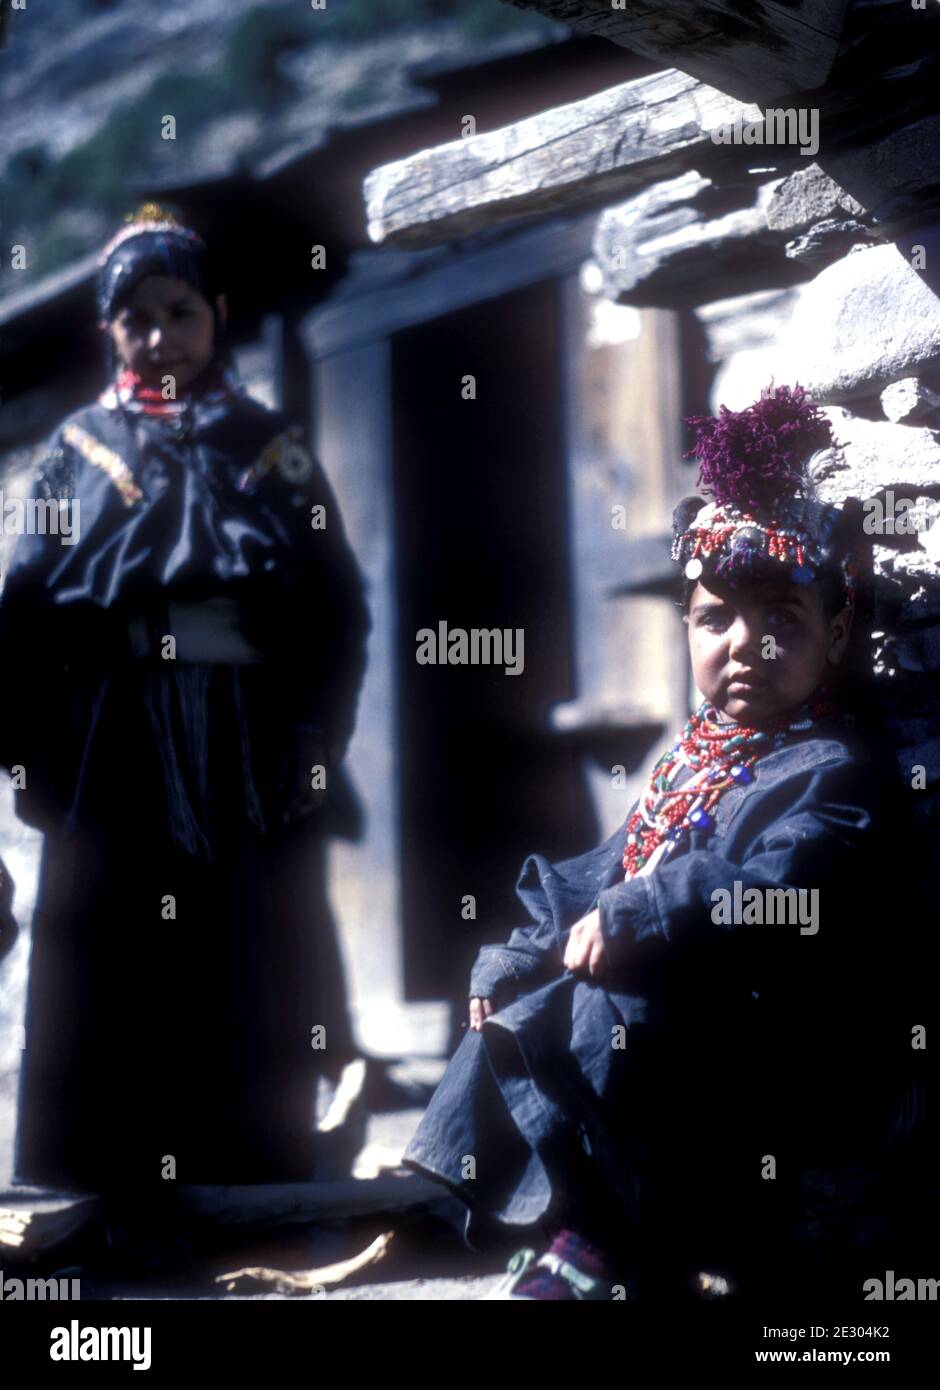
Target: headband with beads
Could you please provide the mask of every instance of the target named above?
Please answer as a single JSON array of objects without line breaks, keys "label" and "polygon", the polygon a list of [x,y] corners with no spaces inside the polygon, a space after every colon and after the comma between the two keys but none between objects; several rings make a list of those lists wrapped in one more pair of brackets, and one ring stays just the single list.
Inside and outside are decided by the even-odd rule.
[{"label": "headband with beads", "polygon": [[124,299],[137,282],[149,274],[162,274],[185,280],[211,301],[213,287],[209,284],[208,253],[206,244],[196,231],[180,222],[173,214],[154,202],[147,202],[125,217],[125,224],[109,240],[99,254],[96,295],[99,320],[107,322],[113,317],[119,298]]},{"label": "headband with beads", "polygon": [[97,261],[98,268],[103,268],[116,248],[126,241],[145,232],[168,232],[182,237],[204,249],[205,244],[197,232],[181,223],[175,216],[153,201],[142,204],[134,213],[127,213],[124,219],[125,225],[116,232],[102,249]]}]

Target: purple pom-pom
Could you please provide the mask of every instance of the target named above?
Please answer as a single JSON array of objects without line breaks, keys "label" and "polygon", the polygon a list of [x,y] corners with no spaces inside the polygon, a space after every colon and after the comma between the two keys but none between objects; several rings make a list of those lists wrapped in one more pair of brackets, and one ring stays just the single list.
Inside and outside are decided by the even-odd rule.
[{"label": "purple pom-pom", "polygon": [[721,405],[719,416],[691,416],[685,421],[695,429],[698,443],[686,456],[699,459],[698,485],[718,503],[754,513],[794,494],[803,482],[805,465],[812,454],[833,444],[831,425],[819,408],[806,400],[805,388],[784,386],[765,390],[755,404],[738,412]]}]

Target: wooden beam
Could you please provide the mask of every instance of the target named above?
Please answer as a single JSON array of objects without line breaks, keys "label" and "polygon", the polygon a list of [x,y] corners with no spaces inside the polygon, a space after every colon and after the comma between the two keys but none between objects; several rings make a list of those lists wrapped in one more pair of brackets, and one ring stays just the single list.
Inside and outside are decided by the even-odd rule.
[{"label": "wooden beam", "polygon": [[417,1175],[399,1176],[383,1174],[377,1178],[365,1180],[345,1179],[332,1182],[246,1185],[229,1187],[179,1184],[174,1193],[180,1211],[186,1215],[223,1227],[270,1227],[310,1223],[407,1210],[440,1200],[441,1192],[437,1185]]},{"label": "wooden beam", "polygon": [[[384,1172],[374,1179],[345,1179],[327,1182],[224,1186],[173,1184],[172,1207],[187,1228],[223,1230],[267,1229],[397,1213],[434,1204],[441,1200],[440,1186],[414,1174],[399,1176]],[[37,1190],[24,1195],[14,1190],[0,1194],[6,1204],[0,1211],[0,1263],[9,1268],[31,1264],[67,1245],[76,1261],[81,1262],[84,1252],[90,1255],[100,1238],[101,1223],[108,1218],[105,1201],[99,1197],[52,1197]],[[128,1215],[133,1216],[133,1203],[129,1204]]]},{"label": "wooden beam", "polygon": [[[818,141],[817,164],[868,212],[882,234],[892,237],[935,216],[940,209],[935,96],[940,80],[940,4],[924,12],[892,0],[854,0],[836,65],[826,86],[791,106],[748,105],[675,69],[641,78],[493,132],[426,151],[373,171],[365,184],[372,240],[421,247],[456,238],[514,218],[571,212],[621,201],[645,186],[689,171],[746,181],[755,163],[781,176],[805,166],[813,147],[798,150],[792,127],[798,113],[807,119],[807,134]],[[767,142],[751,144],[737,131],[733,143],[712,145],[711,133],[736,122],[760,123],[768,112],[775,118],[764,126]]]},{"label": "wooden beam", "polygon": [[679,0],[615,0],[503,0],[518,8],[535,10],[556,21],[679,68],[697,78],[745,101],[769,101],[824,85],[836,58],[850,0]]},{"label": "wooden beam", "polygon": [[758,112],[678,71],[667,71],[613,87],[585,100],[558,107],[505,128],[439,146],[373,170],[364,184],[370,238],[375,242],[419,246],[452,239],[525,215],[544,215],[612,202],[654,179],[681,173],[697,155],[714,150],[711,131],[738,118],[752,119]]},{"label": "wooden beam", "polygon": [[0,1264],[9,1268],[15,1265],[24,1265],[56,1249],[91,1229],[101,1216],[102,1204],[99,1198],[50,1197],[37,1192],[26,1198],[28,1205],[11,1205],[13,1201],[19,1202],[19,1193],[4,1192],[0,1196],[11,1204],[0,1210]]},{"label": "wooden beam", "polygon": [[626,203],[605,210],[598,220],[593,249],[605,296],[619,303],[670,308],[785,286],[811,278],[812,271],[787,258],[786,247],[792,233],[768,227],[768,207],[781,180],[721,184],[690,170],[681,176],[650,185]]},{"label": "wooden beam", "polygon": [[[543,222],[457,252],[437,248],[432,252],[394,252],[386,250],[367,251],[336,294],[308,314],[301,326],[311,359],[319,359],[368,343],[429,320],[545,280],[576,273],[591,253],[595,217],[588,213],[576,218]],[[380,268],[388,266],[389,273],[384,280],[379,278]]]}]

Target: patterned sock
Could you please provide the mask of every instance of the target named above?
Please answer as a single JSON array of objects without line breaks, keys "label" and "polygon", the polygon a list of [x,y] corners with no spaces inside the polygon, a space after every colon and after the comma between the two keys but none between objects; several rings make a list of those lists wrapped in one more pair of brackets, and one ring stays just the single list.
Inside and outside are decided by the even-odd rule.
[{"label": "patterned sock", "polygon": [[531,1271],[515,1288],[516,1294],[539,1300],[575,1301],[574,1294],[567,1281],[543,1267]]},{"label": "patterned sock", "polygon": [[[569,1228],[563,1228],[557,1232],[549,1248],[551,1253],[555,1254],[584,1273],[599,1278],[610,1278],[611,1273],[606,1255],[597,1245],[591,1244]],[[534,1267],[515,1288],[515,1293],[540,1300],[575,1301],[575,1294],[566,1280],[546,1267]]]},{"label": "patterned sock", "polygon": [[568,1228],[558,1230],[549,1249],[586,1274],[599,1278],[611,1278],[613,1273],[606,1251],[598,1245],[590,1242],[576,1232]]}]

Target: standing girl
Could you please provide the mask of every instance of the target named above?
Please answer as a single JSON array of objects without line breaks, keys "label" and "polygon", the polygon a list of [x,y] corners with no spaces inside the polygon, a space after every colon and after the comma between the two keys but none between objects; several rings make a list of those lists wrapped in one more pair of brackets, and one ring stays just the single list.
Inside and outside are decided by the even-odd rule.
[{"label": "standing girl", "polygon": [[310,1179],[316,1080],[356,1056],[325,888],[324,832],[343,821],[340,763],[352,731],[369,621],[359,575],[329,483],[292,422],[244,394],[223,344],[226,301],[207,247],[197,234],[154,205],[146,205],[112,238],[99,260],[98,315],[115,370],[106,391],[57,427],[36,479],[32,502],[72,510],[74,537],[27,533],[18,538],[0,605],[0,628],[7,672],[0,762],[14,771],[18,816],[46,832],[33,930],[15,1157],[15,1181],[94,1191],[156,1189],[162,1182],[241,1183]]}]

